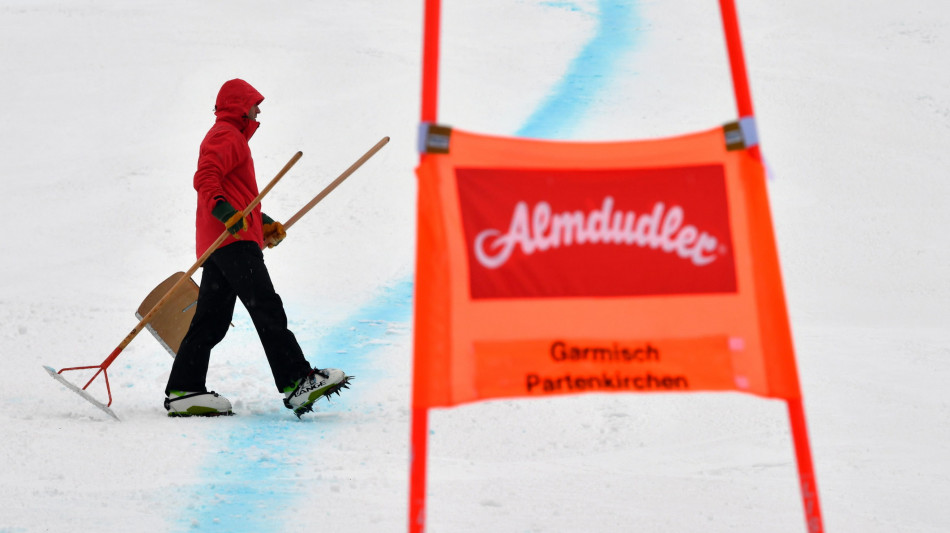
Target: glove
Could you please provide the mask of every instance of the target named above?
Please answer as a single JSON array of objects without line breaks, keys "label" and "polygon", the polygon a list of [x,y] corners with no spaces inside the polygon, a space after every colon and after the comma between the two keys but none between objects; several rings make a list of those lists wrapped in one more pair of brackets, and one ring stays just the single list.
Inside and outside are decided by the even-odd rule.
[{"label": "glove", "polygon": [[286,232],[283,225],[279,222],[275,221],[262,212],[263,234],[263,240],[268,248],[272,248],[280,243],[286,236]]},{"label": "glove", "polygon": [[244,231],[248,229],[248,220],[228,202],[223,197],[219,197],[220,199],[212,210],[212,215],[214,216],[224,224],[230,234],[239,239],[241,238],[240,231]]}]

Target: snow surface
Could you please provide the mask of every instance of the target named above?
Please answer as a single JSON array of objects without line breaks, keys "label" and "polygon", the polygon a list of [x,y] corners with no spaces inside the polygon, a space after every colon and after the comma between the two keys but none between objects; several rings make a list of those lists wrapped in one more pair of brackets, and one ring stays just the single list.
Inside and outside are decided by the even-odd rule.
[{"label": "snow surface", "polygon": [[[416,143],[422,0],[328,2],[9,0],[0,5],[2,204],[8,236],[0,267],[0,466],[0,533],[80,531],[404,531],[406,526]],[[950,403],[945,388],[950,376],[948,186],[950,126],[950,9],[941,1],[742,0],[738,2],[761,139],[771,174],[770,190],[827,532],[942,532],[950,530]],[[428,525],[432,532],[616,531],[797,532],[805,530],[784,404],[736,394],[687,395],[591,395],[532,401],[499,401],[431,412]],[[444,0],[441,121],[473,131],[579,139],[622,139],[664,136],[708,128],[736,118],[716,1],[686,0]],[[298,337],[313,364],[340,367],[358,376],[353,389],[300,422],[282,407],[249,319],[239,308],[234,328],[213,356],[209,384],[232,399],[239,416],[212,420],[168,420],[160,403],[171,359],[147,333],[136,338],[109,370],[119,424],[53,381],[42,368],[100,364],[135,324],[134,309],[158,281],[194,263],[192,182],[197,145],[211,123],[214,95],[224,79],[246,78],[266,96],[253,146],[260,181],[269,180],[298,149],[305,156],[263,204],[278,219],[289,216],[385,134],[393,142],[296,226],[285,243],[265,255]]]}]

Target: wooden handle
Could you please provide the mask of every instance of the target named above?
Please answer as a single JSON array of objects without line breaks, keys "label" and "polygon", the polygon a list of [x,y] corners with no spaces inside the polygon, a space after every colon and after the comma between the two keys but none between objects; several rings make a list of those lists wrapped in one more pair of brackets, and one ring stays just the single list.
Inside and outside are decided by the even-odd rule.
[{"label": "wooden handle", "polygon": [[[285,231],[290,229],[297,221],[305,215],[331,192],[353,173],[384,146],[389,142],[390,138],[385,136],[318,194],[307,204],[283,224]],[[269,239],[266,244],[274,244],[273,239]]]}]

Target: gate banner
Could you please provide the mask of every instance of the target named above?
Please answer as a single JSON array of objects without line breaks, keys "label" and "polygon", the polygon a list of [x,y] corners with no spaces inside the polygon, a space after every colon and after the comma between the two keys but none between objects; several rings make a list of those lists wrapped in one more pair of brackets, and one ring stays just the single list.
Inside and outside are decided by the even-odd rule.
[{"label": "gate banner", "polygon": [[601,143],[546,141],[488,136],[433,126],[439,137],[422,156],[417,172],[419,180],[415,330],[414,408],[441,407],[494,398],[602,392],[674,392],[731,390],[790,400],[800,395],[762,164],[748,149],[734,149],[731,126],[668,139]]}]

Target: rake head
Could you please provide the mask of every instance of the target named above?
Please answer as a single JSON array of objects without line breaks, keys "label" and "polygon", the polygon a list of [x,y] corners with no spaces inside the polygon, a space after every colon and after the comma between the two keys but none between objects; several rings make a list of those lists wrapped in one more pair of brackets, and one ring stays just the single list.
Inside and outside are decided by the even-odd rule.
[{"label": "rake head", "polygon": [[[89,402],[113,418],[118,421],[119,419],[115,413],[110,408],[112,400],[108,379],[105,369],[100,366],[69,368],[63,369],[57,372],[54,368],[44,365],[44,369],[49,373],[51,377]],[[99,369],[93,377],[85,386],[81,388],[70,382],[61,375],[63,371],[72,370],[81,370],[83,369]],[[101,372],[104,377],[109,399],[108,403],[103,403],[92,396],[86,389],[96,378]]]}]

